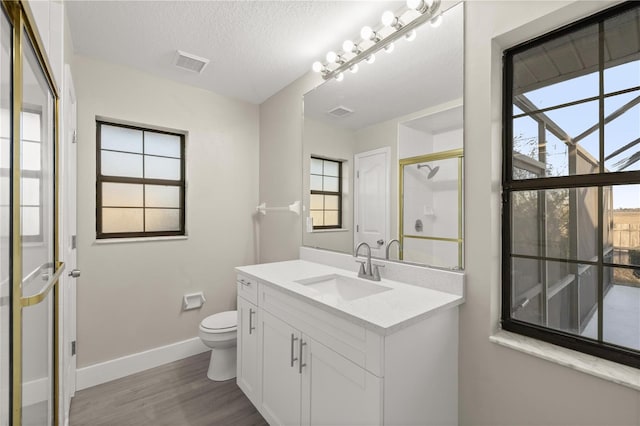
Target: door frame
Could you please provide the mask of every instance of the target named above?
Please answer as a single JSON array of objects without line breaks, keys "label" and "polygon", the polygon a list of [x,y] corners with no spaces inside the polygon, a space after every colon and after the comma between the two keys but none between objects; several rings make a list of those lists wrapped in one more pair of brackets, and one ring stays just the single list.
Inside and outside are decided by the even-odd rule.
[{"label": "door frame", "polygon": [[385,244],[389,242],[391,229],[390,186],[391,162],[391,148],[388,146],[380,148],[361,152],[354,154],[354,168],[353,172],[354,190],[354,199],[353,204],[354,208],[353,227],[354,225],[353,240],[353,251],[359,242],[358,236],[359,232],[357,226],[359,225],[358,220],[360,208],[359,191],[359,184],[357,174],[359,170],[361,158],[364,157],[373,155],[386,154],[386,166],[385,189],[387,194],[385,206],[385,213],[386,217],[385,224]]}]

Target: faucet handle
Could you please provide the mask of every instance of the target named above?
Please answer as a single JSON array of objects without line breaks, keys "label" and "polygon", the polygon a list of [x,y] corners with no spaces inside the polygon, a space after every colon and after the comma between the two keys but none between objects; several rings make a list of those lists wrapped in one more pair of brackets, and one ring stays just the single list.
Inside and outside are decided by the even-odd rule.
[{"label": "faucet handle", "polygon": [[382,264],[378,264],[374,263],[375,264],[372,264],[373,271],[372,272],[373,280],[378,281],[382,280],[381,279],[379,268],[383,268],[386,266]]},{"label": "faucet handle", "polygon": [[362,277],[367,275],[366,273],[366,269],[365,267],[366,261],[362,260],[356,260],[357,263],[360,263],[360,269],[359,267],[358,277]]}]

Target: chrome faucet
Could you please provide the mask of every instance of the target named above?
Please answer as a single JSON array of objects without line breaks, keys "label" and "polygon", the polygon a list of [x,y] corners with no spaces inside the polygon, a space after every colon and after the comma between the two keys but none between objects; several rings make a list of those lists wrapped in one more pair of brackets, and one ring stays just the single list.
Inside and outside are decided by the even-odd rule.
[{"label": "chrome faucet", "polygon": [[402,246],[398,239],[391,239],[387,244],[386,248],[385,259],[389,260],[390,258],[390,250],[391,246],[394,242],[398,244],[399,255],[402,251]]},{"label": "chrome faucet", "polygon": [[354,256],[357,258],[359,253],[360,248],[363,246],[367,248],[367,261],[356,260],[356,262],[360,263],[361,265],[358,273],[358,277],[367,279],[375,281],[380,281],[381,279],[378,267],[385,265],[372,265],[371,260],[371,249],[369,245],[365,242],[360,242],[356,248]]}]

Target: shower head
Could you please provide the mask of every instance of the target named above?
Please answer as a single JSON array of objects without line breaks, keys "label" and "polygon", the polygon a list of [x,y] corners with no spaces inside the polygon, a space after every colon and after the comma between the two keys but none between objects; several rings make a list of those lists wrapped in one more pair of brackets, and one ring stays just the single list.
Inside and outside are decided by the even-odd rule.
[{"label": "shower head", "polygon": [[439,170],[439,166],[432,167],[427,164],[418,164],[417,167],[419,169],[423,167],[427,167],[429,170],[429,172],[427,176],[427,179],[431,179],[432,178],[436,175]]}]

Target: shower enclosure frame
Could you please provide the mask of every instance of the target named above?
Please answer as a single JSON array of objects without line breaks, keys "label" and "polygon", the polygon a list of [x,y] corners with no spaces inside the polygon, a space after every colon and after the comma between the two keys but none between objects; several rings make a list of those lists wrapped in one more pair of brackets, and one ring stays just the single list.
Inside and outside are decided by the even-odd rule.
[{"label": "shower enclosure frame", "polygon": [[[60,96],[54,77],[53,70],[45,53],[44,45],[35,25],[35,20],[29,7],[22,1],[1,0],[2,12],[6,15],[12,31],[11,50],[12,61],[11,72],[11,147],[10,244],[10,328],[11,332],[9,354],[10,358],[9,411],[9,423],[14,426],[22,425],[22,389],[23,383],[22,312],[23,308],[38,304],[52,294],[52,326],[53,330],[52,367],[53,380],[52,389],[51,422],[57,426],[59,422],[59,396],[60,392],[59,361],[59,297],[58,282],[64,268],[64,263],[59,261],[59,225],[58,221],[59,203],[59,138]],[[43,288],[35,295],[24,297],[22,293],[22,279],[23,244],[21,232],[21,170],[20,166],[21,152],[21,112],[23,108],[23,53],[30,42],[52,98],[53,126],[52,141],[53,147],[53,201],[52,205],[53,213],[53,264],[54,271]]]},{"label": "shower enclosure frame", "polygon": [[[398,192],[399,204],[398,227],[398,237],[401,247],[404,247],[404,238],[457,243],[458,247],[458,260],[457,269],[462,269],[464,265],[464,248],[463,244],[464,240],[463,205],[463,168],[464,148],[438,152],[430,154],[406,158],[399,160],[399,176],[398,180],[399,188]],[[456,159],[458,164],[457,191],[458,216],[457,221],[458,233],[457,238],[450,238],[431,236],[413,235],[404,233],[404,170],[406,166],[409,166],[441,160]],[[403,250],[399,250],[399,260],[404,260]]]}]

